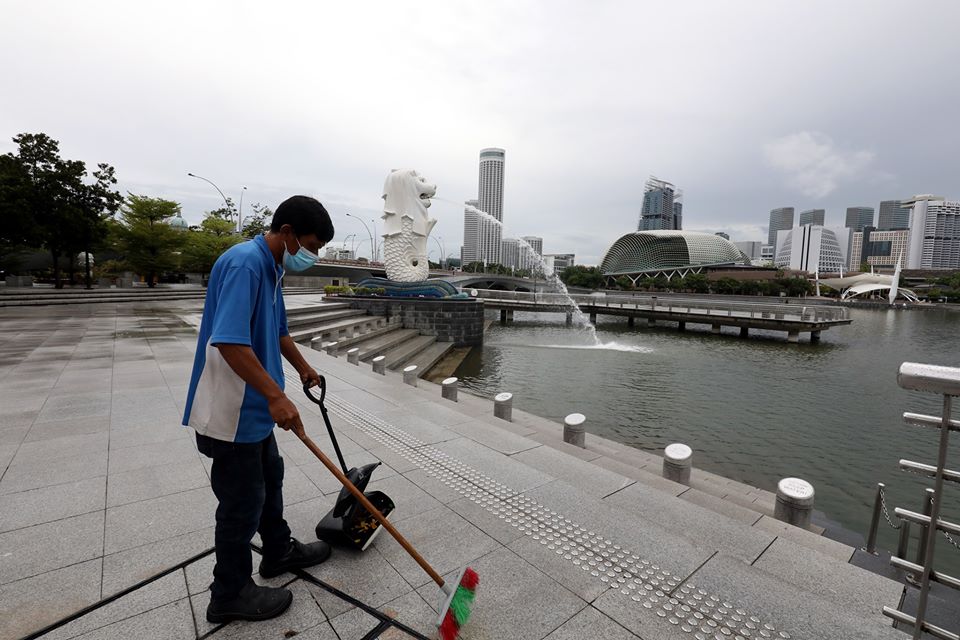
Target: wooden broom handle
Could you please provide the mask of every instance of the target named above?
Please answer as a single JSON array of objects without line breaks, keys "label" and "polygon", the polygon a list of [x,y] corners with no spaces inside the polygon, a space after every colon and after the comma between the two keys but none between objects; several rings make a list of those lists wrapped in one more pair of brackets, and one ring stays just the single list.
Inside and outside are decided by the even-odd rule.
[{"label": "wooden broom handle", "polygon": [[340,469],[336,467],[317,445],[303,432],[298,430],[297,435],[325,466],[350,492],[375,518],[434,581],[441,589],[445,583],[443,579],[432,567],[413,547],[404,537],[370,502],[363,493],[355,487]]}]

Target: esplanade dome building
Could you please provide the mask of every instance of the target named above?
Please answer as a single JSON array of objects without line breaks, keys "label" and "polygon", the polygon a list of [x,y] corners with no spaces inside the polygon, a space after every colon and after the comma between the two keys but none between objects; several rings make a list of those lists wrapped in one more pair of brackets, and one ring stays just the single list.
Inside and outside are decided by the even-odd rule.
[{"label": "esplanade dome building", "polygon": [[708,233],[677,230],[632,231],[614,242],[606,252],[600,266],[603,275],[614,277],[626,276],[635,281],[642,277],[685,275],[691,272],[699,272],[708,267],[749,265],[751,260],[730,241],[720,236]]}]

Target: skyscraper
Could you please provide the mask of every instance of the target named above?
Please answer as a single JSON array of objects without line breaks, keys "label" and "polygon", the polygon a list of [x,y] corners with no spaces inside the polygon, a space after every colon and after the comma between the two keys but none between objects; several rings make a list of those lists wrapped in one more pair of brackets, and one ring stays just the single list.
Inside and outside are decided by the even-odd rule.
[{"label": "skyscraper", "polygon": [[519,260],[521,269],[535,271],[541,268],[540,261],[543,254],[543,241],[542,237],[534,236],[523,236],[522,240],[532,249],[536,256],[532,255],[530,250],[525,247],[521,246],[519,250],[520,254]]},{"label": "skyscraper", "polygon": [[468,200],[465,202],[464,219],[464,237],[461,252],[461,259],[462,265],[466,265],[472,262],[480,261],[480,217],[475,209],[479,207],[478,200]]},{"label": "skyscraper", "polygon": [[646,182],[640,219],[638,225],[638,230],[680,230],[682,225],[682,192],[678,191],[673,184],[651,176]]},{"label": "skyscraper", "polygon": [[503,238],[501,245],[501,264],[506,267],[515,269],[519,268],[520,246],[518,240],[514,238]]},{"label": "skyscraper", "polygon": [[848,207],[846,211],[846,216],[845,227],[849,228],[854,232],[862,232],[864,228],[873,226],[874,210],[872,207]]},{"label": "skyscraper", "polygon": [[[487,148],[480,151],[478,199],[478,208],[499,221],[503,222],[503,198],[505,150],[498,148]],[[501,248],[502,228],[494,223],[481,217],[479,221],[479,259],[489,263],[501,263]]]},{"label": "skyscraper", "polygon": [[909,224],[910,208],[902,206],[901,200],[888,200],[886,201],[881,201],[879,211],[879,218],[877,226],[877,230],[886,230],[905,229],[909,228]]},{"label": "skyscraper", "polygon": [[910,199],[903,201],[902,205],[912,208],[910,224],[910,244],[906,269],[960,269],[960,201],[946,201],[942,196],[918,195]]},{"label": "skyscraper", "polygon": [[788,230],[793,227],[794,215],[794,207],[782,207],[771,210],[769,220],[768,245],[774,247],[773,251],[776,252],[776,243],[777,231],[784,230]]},{"label": "skyscraper", "polygon": [[813,225],[823,226],[825,219],[825,209],[811,209],[800,212],[798,226]]}]

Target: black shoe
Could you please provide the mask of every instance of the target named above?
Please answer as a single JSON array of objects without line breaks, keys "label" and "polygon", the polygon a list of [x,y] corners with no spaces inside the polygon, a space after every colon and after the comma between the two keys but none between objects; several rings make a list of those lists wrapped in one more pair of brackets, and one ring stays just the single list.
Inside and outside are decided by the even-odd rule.
[{"label": "black shoe", "polygon": [[206,610],[206,618],[208,622],[216,624],[229,622],[235,620],[245,620],[258,621],[273,618],[283,613],[291,604],[294,595],[289,589],[258,586],[251,579],[235,598],[219,602],[211,601]]},{"label": "black shoe", "polygon": [[259,567],[259,574],[265,578],[273,578],[293,569],[305,568],[319,564],[326,560],[331,555],[331,548],[326,542],[320,541],[308,544],[304,544],[291,537],[291,542],[285,554],[276,559],[263,558]]}]

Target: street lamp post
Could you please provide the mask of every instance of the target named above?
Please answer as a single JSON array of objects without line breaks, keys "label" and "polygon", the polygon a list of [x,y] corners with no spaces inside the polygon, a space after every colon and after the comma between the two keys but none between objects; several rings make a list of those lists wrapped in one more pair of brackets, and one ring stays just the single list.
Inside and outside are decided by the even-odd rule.
[{"label": "street lamp post", "polygon": [[367,231],[369,236],[371,249],[371,262],[375,262],[375,252],[374,237],[365,221],[361,218],[357,216],[350,213],[346,213],[345,215],[352,218],[356,219],[362,223],[364,227]]},{"label": "street lamp post", "polygon": [[375,219],[371,219],[371,223],[373,224],[374,246],[374,254],[375,252],[374,262],[379,262],[380,246],[380,242],[379,237],[377,233],[376,223]]},{"label": "street lamp post", "polygon": [[[229,201],[222,190],[212,181],[207,178],[188,172],[188,176],[200,179],[208,183],[216,189],[223,199],[227,209],[230,210],[231,206]],[[239,234],[241,230],[241,219],[242,207],[243,193],[247,188],[244,186],[241,191],[240,204],[240,209],[237,214],[236,231]]]},{"label": "street lamp post", "polygon": [[436,236],[432,236],[435,241],[440,249],[440,265],[442,270],[444,267],[445,255],[444,248],[442,244],[442,238],[438,239]]}]

